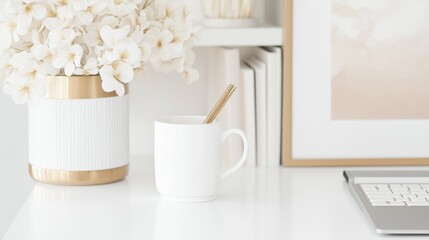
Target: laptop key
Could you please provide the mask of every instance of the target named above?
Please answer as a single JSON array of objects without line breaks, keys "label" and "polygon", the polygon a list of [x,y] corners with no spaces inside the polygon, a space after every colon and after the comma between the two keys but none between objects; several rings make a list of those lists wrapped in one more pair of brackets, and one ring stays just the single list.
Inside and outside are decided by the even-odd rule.
[{"label": "laptop key", "polygon": [[370,199],[369,197],[370,201],[396,201],[394,197],[383,197],[378,196],[374,197],[370,197]]},{"label": "laptop key", "polygon": [[399,202],[393,201],[395,202],[389,202],[389,206],[405,206],[405,202]]},{"label": "laptop key", "polygon": [[371,204],[374,206],[403,206],[406,204],[403,202],[387,201],[371,201]]},{"label": "laptop key", "polygon": [[409,206],[429,206],[429,202],[427,201],[408,201],[405,203]]},{"label": "laptop key", "polygon": [[371,204],[374,206],[389,206],[387,201],[371,201]]},{"label": "laptop key", "polygon": [[421,184],[361,184],[361,188],[373,206],[429,206],[429,190],[425,190],[429,185]]},{"label": "laptop key", "polygon": [[408,198],[395,198],[396,201],[402,201],[400,202],[410,201],[410,199]]}]

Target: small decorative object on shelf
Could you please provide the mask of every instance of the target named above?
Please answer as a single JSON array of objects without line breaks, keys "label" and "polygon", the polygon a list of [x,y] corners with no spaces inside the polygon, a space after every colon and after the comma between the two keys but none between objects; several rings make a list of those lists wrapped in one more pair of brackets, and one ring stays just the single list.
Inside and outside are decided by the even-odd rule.
[{"label": "small decorative object on shelf", "polygon": [[129,0],[125,1],[89,0],[59,1],[55,0],[2,0],[0,4],[0,77],[4,82],[3,90],[18,104],[29,104],[29,162],[30,174],[35,180],[47,183],[69,185],[88,185],[108,183],[123,179],[128,174],[129,150],[129,123],[127,84],[150,66],[159,71],[181,73],[188,84],[200,78],[198,72],[192,67],[196,57],[192,51],[195,31],[192,16],[188,6],[179,1],[147,0]]},{"label": "small decorative object on shelf", "polygon": [[253,12],[254,8],[255,0],[202,0],[203,2],[204,13],[205,15],[204,25],[208,27],[253,27],[257,25],[256,21],[253,17]]}]

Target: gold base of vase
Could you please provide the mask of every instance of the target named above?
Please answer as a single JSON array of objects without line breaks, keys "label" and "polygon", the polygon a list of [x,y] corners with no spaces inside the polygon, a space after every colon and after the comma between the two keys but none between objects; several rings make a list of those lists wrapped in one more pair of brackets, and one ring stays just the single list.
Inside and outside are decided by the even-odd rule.
[{"label": "gold base of vase", "polygon": [[33,166],[29,163],[29,173],[32,178],[36,181],[49,184],[60,185],[78,186],[97,185],[111,183],[119,181],[123,179],[128,175],[129,169],[129,165],[124,166],[112,169],[92,171],[72,171],[58,170],[46,169]]}]

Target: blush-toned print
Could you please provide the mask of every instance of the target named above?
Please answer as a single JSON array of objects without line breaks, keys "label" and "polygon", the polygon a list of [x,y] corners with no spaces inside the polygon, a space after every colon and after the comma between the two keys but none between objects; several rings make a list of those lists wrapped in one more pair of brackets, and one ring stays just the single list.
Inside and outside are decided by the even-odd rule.
[{"label": "blush-toned print", "polygon": [[429,1],[425,0],[332,0],[332,68],[331,72],[332,82],[332,119],[343,120],[374,119],[429,119]]}]

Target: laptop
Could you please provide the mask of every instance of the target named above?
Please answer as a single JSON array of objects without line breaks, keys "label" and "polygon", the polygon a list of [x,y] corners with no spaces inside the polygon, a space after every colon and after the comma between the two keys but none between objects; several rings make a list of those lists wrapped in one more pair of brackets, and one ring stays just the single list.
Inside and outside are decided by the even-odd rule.
[{"label": "laptop", "polygon": [[429,234],[429,171],[344,171],[344,176],[348,184],[348,188],[359,206],[369,218],[375,227],[378,233],[389,234]]}]

